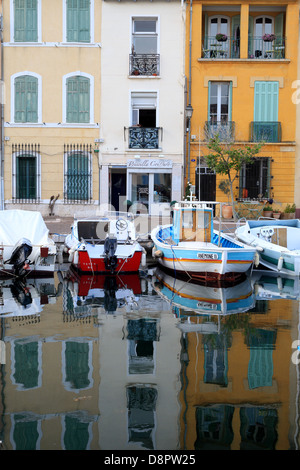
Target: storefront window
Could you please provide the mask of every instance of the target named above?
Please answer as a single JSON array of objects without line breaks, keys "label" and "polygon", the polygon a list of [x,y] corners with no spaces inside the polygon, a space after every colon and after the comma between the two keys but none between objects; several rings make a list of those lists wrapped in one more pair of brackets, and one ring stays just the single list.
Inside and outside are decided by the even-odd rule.
[{"label": "storefront window", "polygon": [[133,175],[132,173],[132,202],[136,202],[141,203],[148,207],[149,201],[149,175],[147,174],[134,173]]},{"label": "storefront window", "polygon": [[154,174],[154,202],[171,202],[171,174]]}]

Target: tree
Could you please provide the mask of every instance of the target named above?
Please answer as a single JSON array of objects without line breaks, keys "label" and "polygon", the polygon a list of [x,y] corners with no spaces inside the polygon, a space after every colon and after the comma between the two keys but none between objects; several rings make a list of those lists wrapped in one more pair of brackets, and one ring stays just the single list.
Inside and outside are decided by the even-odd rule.
[{"label": "tree", "polygon": [[238,176],[244,164],[250,164],[254,162],[255,157],[259,152],[264,143],[258,143],[252,146],[246,145],[242,146],[238,146],[231,141],[221,142],[218,134],[217,134],[210,139],[207,148],[213,152],[205,156],[206,161],[208,166],[218,174],[227,176],[230,192],[231,202],[233,209],[234,218],[236,218],[234,207],[234,201],[233,184]]}]

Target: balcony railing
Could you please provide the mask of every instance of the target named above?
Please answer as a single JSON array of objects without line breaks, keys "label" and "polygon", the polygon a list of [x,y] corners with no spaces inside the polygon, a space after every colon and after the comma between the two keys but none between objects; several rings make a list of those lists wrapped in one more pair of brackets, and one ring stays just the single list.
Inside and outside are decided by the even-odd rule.
[{"label": "balcony railing", "polygon": [[235,131],[235,122],[231,121],[217,121],[213,122],[209,121],[207,121],[206,120],[204,129],[205,133],[205,137],[207,141],[208,140],[218,135],[220,140],[223,141],[233,140],[234,139]]},{"label": "balcony railing", "polygon": [[162,129],[158,127],[137,127],[133,126],[128,128],[129,148],[132,149],[159,149],[159,141],[162,135]]},{"label": "balcony railing", "polygon": [[239,58],[240,54],[240,39],[235,37],[227,37],[227,41],[217,41],[215,36],[204,36],[204,42],[202,50],[202,57],[205,58],[218,59]]},{"label": "balcony railing", "polygon": [[272,142],[274,143],[281,142],[281,122],[251,122],[250,127],[250,142]]},{"label": "balcony railing", "polygon": [[260,37],[255,37],[249,36],[248,41],[248,57],[254,59],[285,59],[285,53],[286,41],[285,37],[277,36],[275,40],[271,41],[265,41]]},{"label": "balcony railing", "polygon": [[140,75],[143,76],[152,76],[159,75],[160,71],[160,54],[137,54],[133,53],[135,54],[130,54],[129,59],[129,75],[132,76]]}]

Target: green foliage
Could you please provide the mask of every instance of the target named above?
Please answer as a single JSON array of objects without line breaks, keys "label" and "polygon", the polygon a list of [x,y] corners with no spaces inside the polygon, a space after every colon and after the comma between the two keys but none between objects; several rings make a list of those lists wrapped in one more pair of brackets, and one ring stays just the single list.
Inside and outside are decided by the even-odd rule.
[{"label": "green foliage", "polygon": [[267,205],[267,207],[266,205],[263,209],[263,211],[269,211],[273,212],[273,211],[272,207]]},{"label": "green foliage", "polygon": [[296,211],[296,207],[295,203],[291,205],[289,204],[288,203],[284,210],[285,213],[294,213]]}]

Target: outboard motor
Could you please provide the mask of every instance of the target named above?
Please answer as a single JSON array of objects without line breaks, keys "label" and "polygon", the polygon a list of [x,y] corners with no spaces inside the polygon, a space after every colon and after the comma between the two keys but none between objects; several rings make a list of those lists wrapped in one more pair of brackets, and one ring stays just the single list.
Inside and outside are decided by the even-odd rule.
[{"label": "outboard motor", "polygon": [[117,266],[118,261],[116,256],[115,254],[117,247],[117,238],[112,235],[108,235],[105,240],[104,245],[104,252],[105,256],[104,260],[106,269],[111,271],[113,274]]},{"label": "outboard motor", "polygon": [[28,258],[32,251],[32,246],[31,242],[27,239],[23,238],[16,244],[14,248],[11,256],[9,260],[5,261],[5,263],[13,265],[13,273],[18,277],[24,276],[28,271],[29,267],[29,263]]},{"label": "outboard motor", "polygon": [[111,277],[107,276],[106,278],[105,276],[104,289],[104,308],[106,312],[110,314],[114,314],[116,312],[118,305],[116,294],[118,288],[115,277]]}]

